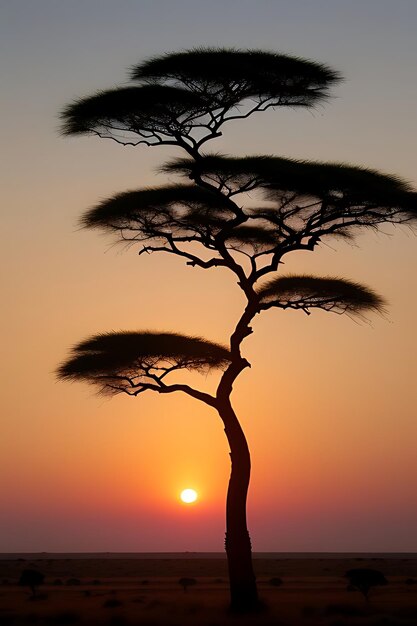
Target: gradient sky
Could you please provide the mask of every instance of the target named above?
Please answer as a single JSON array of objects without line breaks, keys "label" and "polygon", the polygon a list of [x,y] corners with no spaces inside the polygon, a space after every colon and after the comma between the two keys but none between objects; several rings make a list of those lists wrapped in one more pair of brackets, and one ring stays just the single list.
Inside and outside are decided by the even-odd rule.
[{"label": "gradient sky", "polygon": [[[229,471],[228,448],[219,418],[207,407],[181,395],[99,398],[88,385],[56,383],[53,372],[71,345],[89,335],[110,330],[175,330],[226,343],[242,308],[242,297],[232,277],[222,270],[187,269],[180,260],[157,255],[137,257],[135,250],[124,251],[96,232],[79,231],[76,223],[82,211],[116,192],[167,181],[154,168],[178,153],[172,148],[123,148],[110,141],[91,138],[62,139],[58,133],[58,112],[73,99],[125,82],[128,67],[153,55],[200,45],[265,48],[327,63],[344,74],[346,82],[334,89],[334,98],[314,112],[279,110],[231,124],[209,149],[238,155],[266,153],[298,158],[343,161],[397,174],[417,185],[416,161],[417,43],[417,3],[413,0],[240,0],[70,0],[2,0],[1,11],[0,55],[2,70],[2,260],[2,434],[0,442],[0,551],[222,551],[224,536],[224,503]],[[345,317],[319,312],[308,317],[298,312],[269,312],[255,322],[254,333],[245,343],[245,354],[252,364],[235,386],[233,400],[249,440],[254,465],[248,505],[254,551],[417,551],[416,389],[417,237],[406,228],[386,227],[381,234],[364,233],[353,247],[337,242],[318,251],[287,256],[286,271],[339,275],[370,285],[389,300],[389,315],[358,324]],[[180,489],[191,486],[200,492],[200,502],[188,508],[177,501]],[[213,389],[217,378],[194,375],[188,380],[206,389]]]}]

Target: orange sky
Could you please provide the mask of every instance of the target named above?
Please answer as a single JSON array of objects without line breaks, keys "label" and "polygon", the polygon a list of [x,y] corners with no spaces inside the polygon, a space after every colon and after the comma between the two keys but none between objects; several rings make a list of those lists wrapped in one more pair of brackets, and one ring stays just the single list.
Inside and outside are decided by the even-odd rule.
[{"label": "orange sky", "polygon": [[[161,38],[157,10],[170,11],[162,0],[145,6],[143,15],[129,2],[117,19],[110,4],[104,3],[99,37],[92,11],[85,14],[80,4],[70,15],[64,7],[40,0],[36,11],[25,1],[26,12],[7,7],[5,118],[6,166],[3,170],[4,239],[2,245],[3,307],[2,437],[0,443],[0,551],[110,551],[223,550],[224,505],[229,469],[228,449],[219,418],[209,408],[181,395],[102,399],[87,385],[56,383],[53,372],[71,345],[93,333],[114,330],[173,330],[226,343],[242,308],[242,296],[226,271],[185,268],[183,261],[156,255],[137,257],[136,250],[125,251],[93,232],[79,232],[76,225],[82,211],[114,193],[166,181],[154,168],[177,153],[172,149],[124,148],[99,139],[61,139],[57,133],[57,113],[72,99],[124,81],[126,67],[151,55],[201,44],[204,19],[187,32],[183,24]],[[338,275],[370,285],[389,301],[389,314],[360,324],[329,313],[268,312],[256,320],[253,335],[245,341],[245,355],[252,364],[235,386],[233,400],[249,440],[254,465],[248,509],[254,550],[300,551],[319,550],[416,551],[416,367],[416,237],[408,229],[386,227],[383,234],[365,233],[354,247],[337,242],[314,253],[299,253],[287,258],[285,271]],[[376,14],[333,7],[323,0],[324,23],[300,12],[302,2],[286,3],[282,21],[273,3],[265,2],[263,15],[255,15],[248,2],[237,15],[226,9],[222,26],[205,44],[261,47],[297,54],[331,64],[348,77],[335,91],[336,98],[314,112],[277,110],[230,126],[211,150],[236,154],[271,153],[289,157],[344,161],[402,175],[416,185],[415,156],[415,40],[406,11],[394,19],[385,3],[373,3]],[[191,486],[200,492],[200,502],[188,508],[178,502],[179,491]],[[218,375],[192,375],[187,380],[205,389],[213,389]],[[324,41],[325,27],[333,26],[332,35]],[[177,2],[185,11],[188,1]]]}]

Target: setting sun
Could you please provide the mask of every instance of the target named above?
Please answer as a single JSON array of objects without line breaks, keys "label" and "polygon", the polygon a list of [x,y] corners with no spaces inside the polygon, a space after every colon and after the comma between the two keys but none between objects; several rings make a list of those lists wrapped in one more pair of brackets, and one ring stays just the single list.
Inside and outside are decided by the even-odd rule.
[{"label": "setting sun", "polygon": [[184,490],[180,493],[180,498],[183,502],[188,504],[196,501],[198,496],[197,492],[193,489],[188,488]]}]

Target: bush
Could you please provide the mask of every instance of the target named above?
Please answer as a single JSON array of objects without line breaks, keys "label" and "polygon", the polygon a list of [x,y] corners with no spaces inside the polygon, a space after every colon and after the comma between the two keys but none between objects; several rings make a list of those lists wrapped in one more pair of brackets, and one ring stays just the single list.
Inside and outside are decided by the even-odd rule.
[{"label": "bush", "polygon": [[19,586],[26,586],[30,588],[34,597],[36,595],[37,587],[42,584],[43,584],[45,576],[37,570],[33,569],[25,569],[22,573],[19,580]]},{"label": "bush", "polygon": [[269,580],[269,584],[275,587],[278,587],[282,585],[283,583],[282,579],[278,577],[273,577]]},{"label": "bush", "polygon": [[119,600],[115,599],[109,599],[105,601],[103,605],[104,608],[114,608],[122,606],[123,603]]},{"label": "bush", "polygon": [[178,583],[183,587],[185,593],[187,591],[188,587],[193,586],[195,586],[197,584],[197,580],[195,578],[183,577],[179,579]]}]

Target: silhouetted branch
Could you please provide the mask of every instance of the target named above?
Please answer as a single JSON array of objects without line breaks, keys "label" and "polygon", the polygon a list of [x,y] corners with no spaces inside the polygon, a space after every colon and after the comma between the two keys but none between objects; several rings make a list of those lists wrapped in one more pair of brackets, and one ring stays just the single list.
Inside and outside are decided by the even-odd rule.
[{"label": "silhouetted branch", "polygon": [[[131,79],[140,81],[140,85],[102,91],[91,97],[81,99],[66,107],[61,116],[63,121],[62,132],[66,134],[97,134],[125,145],[138,145],[142,143],[150,146],[172,144],[179,145],[192,155],[196,155],[205,142],[221,135],[219,128],[230,119],[247,117],[257,111],[273,106],[313,106],[316,102],[327,98],[329,86],[341,79],[338,74],[326,66],[293,57],[258,51],[245,51],[217,49],[200,49],[158,58],[134,68]],[[252,100],[257,102],[245,112],[227,116],[229,111],[238,110]],[[142,138],[138,141],[134,140],[135,135]],[[210,67],[217,69],[214,74]],[[161,139],[163,134],[168,140]]]},{"label": "silhouetted branch", "polygon": [[185,251],[180,250],[175,244],[174,242],[171,242],[171,248],[161,247],[145,246],[140,250],[139,255],[144,253],[161,252],[165,252],[173,254],[188,259],[187,265],[192,266],[192,267],[197,266],[204,269],[208,269],[214,267],[221,267],[219,266],[227,267],[227,263],[223,259],[215,258],[205,261],[197,256]]},{"label": "silhouetted branch", "polygon": [[215,406],[215,398],[209,394],[200,391],[193,388],[188,385],[182,384],[172,384],[170,385],[165,385],[158,391],[161,393],[173,393],[179,391],[187,394],[194,398],[202,401],[211,406]]},{"label": "silhouetted branch", "polygon": [[271,280],[258,291],[259,299],[259,310],[267,310],[273,307],[285,309],[289,308],[302,310],[308,314],[313,307],[340,314],[346,313],[360,316],[365,311],[378,312],[384,312],[384,300],[372,290],[365,286],[345,279],[333,278],[323,278],[304,275],[302,276],[284,276]]},{"label": "silhouetted branch", "polygon": [[168,385],[162,380],[169,374],[181,369],[202,371],[225,367],[230,360],[230,352],[224,347],[197,337],[189,337],[172,333],[130,332],[100,334],[82,342],[73,348],[71,357],[59,367],[57,374],[59,378],[70,380],[82,380],[99,386],[103,393],[127,392],[132,396],[147,390],[152,390],[164,393],[181,390],[195,397],[203,398],[202,394],[188,386]]}]

